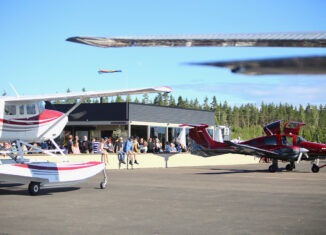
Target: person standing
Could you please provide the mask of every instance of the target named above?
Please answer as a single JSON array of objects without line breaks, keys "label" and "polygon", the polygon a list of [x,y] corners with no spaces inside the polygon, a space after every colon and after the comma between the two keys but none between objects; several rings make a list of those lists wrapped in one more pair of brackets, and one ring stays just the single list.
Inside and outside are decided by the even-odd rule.
[{"label": "person standing", "polygon": [[148,147],[147,152],[149,153],[153,153],[154,145],[153,139],[151,138],[149,138],[148,143],[147,149]]},{"label": "person standing", "polygon": [[72,153],[73,140],[73,136],[71,135],[68,136],[68,141],[67,146],[68,154],[72,154],[73,152]]},{"label": "person standing", "polygon": [[85,153],[88,154],[90,153],[92,149],[91,144],[88,140],[87,136],[85,136],[84,135],[83,140],[81,143],[80,150],[81,148],[81,153]]}]

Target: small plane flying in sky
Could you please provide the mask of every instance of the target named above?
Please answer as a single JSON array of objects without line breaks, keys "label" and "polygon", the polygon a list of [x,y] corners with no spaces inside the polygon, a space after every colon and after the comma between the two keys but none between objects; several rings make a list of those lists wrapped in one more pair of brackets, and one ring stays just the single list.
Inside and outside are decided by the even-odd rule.
[{"label": "small plane flying in sky", "polygon": [[111,73],[122,72],[122,70],[105,70],[99,69],[98,73],[100,74],[107,73]]},{"label": "small plane flying in sky", "polygon": [[[273,33],[240,33],[200,35],[182,35],[160,36],[131,36],[109,37],[94,37],[80,36],[67,38],[67,41],[105,48],[110,47],[317,47],[322,48],[326,47],[326,31],[317,31],[315,32],[295,32]],[[251,60],[229,61],[219,61],[199,63],[189,63],[192,65],[200,65],[230,68],[232,72],[250,75],[277,74],[326,74],[326,56],[306,56],[304,57],[276,58]]]},{"label": "small plane flying in sky", "polygon": [[311,170],[315,173],[319,172],[319,169],[326,165],[319,166],[319,159],[326,159],[326,145],[317,143],[309,142],[302,138],[299,134],[300,128],[306,124],[297,122],[288,122],[284,124],[283,129],[284,134],[281,134],[281,126],[282,120],[266,125],[264,128],[266,135],[246,141],[237,143],[229,141],[219,142],[213,140],[206,129],[209,126],[205,124],[195,125],[188,125],[194,127],[188,132],[192,142],[190,151],[194,154],[205,157],[209,157],[227,153],[234,153],[254,156],[268,158],[272,159],[273,163],[269,168],[269,172],[275,172],[278,168],[278,160],[286,161],[290,163],[286,166],[286,171],[292,171],[295,167],[295,162],[299,163],[301,160],[312,161],[313,164]]},{"label": "small plane flying in sky", "polygon": [[[150,93],[170,92],[173,90],[168,87],[152,87],[148,88],[117,90],[93,91],[87,92],[71,93],[48,95],[23,96],[9,97],[0,97],[0,142],[15,141],[17,146],[17,152],[8,150],[0,151],[1,154],[5,154],[11,157],[11,159],[0,159],[0,181],[29,184],[28,188],[31,195],[35,195],[39,193],[40,188],[58,187],[62,186],[75,184],[85,180],[103,171],[104,177],[104,181],[100,183],[101,188],[105,188],[107,181],[105,169],[105,164],[101,162],[68,162],[66,157],[54,140],[61,133],[68,121],[68,115],[80,105],[84,99],[89,98]],[[59,152],[65,161],[57,163],[53,162],[32,162],[24,157],[23,145],[33,149],[33,151],[41,152],[54,157],[58,157],[52,151],[44,150],[29,144],[32,142],[41,142],[50,140],[56,148],[54,151]],[[80,99],[68,112],[63,113],[53,110],[48,110],[44,108],[44,101],[62,100],[63,99]]]}]

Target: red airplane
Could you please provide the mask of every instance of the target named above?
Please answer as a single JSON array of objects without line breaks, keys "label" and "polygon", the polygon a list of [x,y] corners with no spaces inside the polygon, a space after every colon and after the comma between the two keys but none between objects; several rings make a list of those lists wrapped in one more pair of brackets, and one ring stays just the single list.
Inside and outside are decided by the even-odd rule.
[{"label": "red airplane", "polygon": [[295,162],[299,163],[301,160],[312,161],[312,172],[317,173],[319,169],[326,166],[326,164],[322,166],[319,166],[319,159],[326,159],[326,145],[306,141],[305,139],[298,135],[301,127],[306,123],[294,122],[286,122],[283,128],[283,134],[281,134],[281,124],[282,120],[266,125],[264,128],[266,135],[246,141],[235,143],[230,141],[220,142],[214,141],[209,134],[206,129],[209,126],[205,124],[195,125],[188,125],[193,127],[189,132],[189,136],[192,141],[190,150],[194,154],[205,157],[209,157],[227,153],[234,153],[254,156],[268,158],[272,159],[273,163],[269,168],[269,172],[275,172],[278,168],[278,160],[286,161],[290,163],[286,166],[286,171],[292,171],[295,167]]}]

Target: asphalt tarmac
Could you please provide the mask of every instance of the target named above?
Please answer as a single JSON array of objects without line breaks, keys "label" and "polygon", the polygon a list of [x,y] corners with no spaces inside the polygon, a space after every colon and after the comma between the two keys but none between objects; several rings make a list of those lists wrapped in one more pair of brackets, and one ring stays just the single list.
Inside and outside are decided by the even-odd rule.
[{"label": "asphalt tarmac", "polygon": [[204,167],[119,170],[108,171],[109,181],[108,188],[103,190],[98,187],[103,177],[99,175],[77,186],[59,189],[44,189],[39,196],[30,196],[27,191],[27,185],[0,184],[0,235],[11,234],[326,234],[326,168],[321,169],[319,173],[311,173],[309,163],[301,163],[295,172],[281,172],[271,173],[267,172],[268,164]]}]

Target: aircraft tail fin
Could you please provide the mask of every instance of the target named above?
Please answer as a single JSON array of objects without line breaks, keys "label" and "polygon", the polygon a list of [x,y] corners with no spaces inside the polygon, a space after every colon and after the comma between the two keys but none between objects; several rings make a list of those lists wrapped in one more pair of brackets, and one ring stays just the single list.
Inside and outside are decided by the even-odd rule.
[{"label": "aircraft tail fin", "polygon": [[193,127],[193,128],[189,130],[189,136],[191,140],[191,144],[190,149],[191,153],[205,157],[209,157],[218,155],[230,152],[231,148],[224,143],[215,141],[213,139],[210,135],[207,130],[208,125],[204,124],[197,124],[193,125],[189,124],[191,125],[181,125],[184,126],[188,126]]},{"label": "aircraft tail fin", "polygon": [[209,126],[205,124],[201,124],[197,125],[187,125],[193,127],[189,132],[189,137],[195,142],[199,145],[204,147],[207,148],[211,148],[213,145],[214,141],[207,131],[207,129],[205,129]]}]

